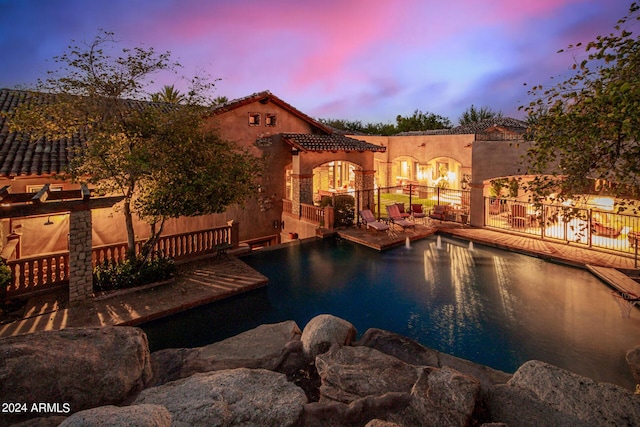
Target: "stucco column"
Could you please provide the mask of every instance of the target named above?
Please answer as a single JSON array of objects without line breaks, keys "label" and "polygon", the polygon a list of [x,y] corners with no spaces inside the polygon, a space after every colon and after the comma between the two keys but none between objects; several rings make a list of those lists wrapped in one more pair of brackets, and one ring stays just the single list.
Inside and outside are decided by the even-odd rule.
[{"label": "stucco column", "polygon": [[379,183],[378,181],[379,187],[383,188],[391,186],[391,182],[390,178],[392,174],[392,162],[380,162],[380,170],[378,171]]},{"label": "stucco column", "polygon": [[470,225],[473,227],[484,227],[484,185],[482,184],[471,183],[470,198]]},{"label": "stucco column", "polygon": [[295,175],[291,175],[292,185],[292,213],[297,215],[301,213],[299,208],[300,204],[301,203],[313,205],[313,174],[297,174]]},{"label": "stucco column", "polygon": [[69,303],[72,305],[92,297],[93,296],[92,253],[92,217],[91,210],[84,210],[70,213],[69,244]]}]

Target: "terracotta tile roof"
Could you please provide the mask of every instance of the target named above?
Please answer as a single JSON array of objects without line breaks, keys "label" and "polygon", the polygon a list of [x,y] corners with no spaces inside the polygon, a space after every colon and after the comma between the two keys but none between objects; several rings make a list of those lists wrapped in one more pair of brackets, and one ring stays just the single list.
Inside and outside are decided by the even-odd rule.
[{"label": "terracotta tile roof", "polygon": [[[28,135],[9,131],[4,113],[10,112],[22,103],[37,102],[49,102],[51,95],[43,93],[9,89],[0,89],[0,177],[53,175],[65,173],[74,152],[84,146],[85,140],[81,135],[54,140],[42,139],[33,142]],[[303,151],[368,151],[379,152],[387,148],[333,133],[331,129],[308,116],[273,95],[269,91],[265,91],[223,104],[212,111],[217,114],[257,101],[272,102],[311,124],[314,131],[321,134],[284,134],[285,140],[293,146]],[[148,103],[143,101],[125,100],[127,107],[134,109]],[[175,106],[159,103],[158,108],[175,108]]]},{"label": "terracotta tile roof", "polygon": [[380,146],[341,135],[337,134],[326,135],[308,134],[286,133],[282,135],[283,139],[293,147],[303,151],[311,151],[318,152],[329,151],[333,152],[342,151],[353,151],[362,152],[367,151],[378,152],[382,152],[386,151],[386,147]]},{"label": "terracotta tile roof", "polygon": [[4,114],[11,111],[21,104],[27,102],[46,102],[49,95],[41,93],[4,89],[0,89],[0,176],[7,177],[38,175],[52,175],[64,173],[71,158],[71,151],[84,145],[77,134],[73,137],[56,140],[49,140],[41,139],[34,141],[27,135],[9,131]]},{"label": "terracotta tile roof", "polygon": [[[51,102],[53,95],[45,93],[8,89],[0,89],[0,176],[5,177],[51,175],[64,174],[71,160],[74,153],[83,148],[86,141],[82,134],[75,134],[71,138],[53,139],[40,138],[36,141],[32,140],[29,135],[9,131],[5,115],[23,103],[44,103]],[[164,103],[153,103],[136,100],[123,100],[125,107],[129,109],[138,109],[145,105],[152,105],[164,111],[168,111],[174,108],[179,108],[175,105]]]},{"label": "terracotta tile roof", "polygon": [[488,129],[495,127],[501,127],[517,133],[524,133],[527,128],[527,123],[523,121],[509,117],[496,117],[460,126],[454,127],[450,129],[443,129],[424,131],[401,132],[392,136],[429,135],[461,135],[482,133]]}]

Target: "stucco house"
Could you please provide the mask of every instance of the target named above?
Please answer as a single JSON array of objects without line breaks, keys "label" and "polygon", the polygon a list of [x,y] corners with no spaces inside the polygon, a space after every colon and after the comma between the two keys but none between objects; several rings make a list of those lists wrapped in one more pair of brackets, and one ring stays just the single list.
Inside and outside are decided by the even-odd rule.
[{"label": "stucco house", "polygon": [[[527,123],[512,118],[500,117],[450,129],[404,133],[388,136],[347,134],[320,123],[267,90],[211,108],[207,121],[223,137],[267,160],[256,193],[241,206],[229,206],[224,213],[167,220],[163,234],[188,239],[194,247],[204,233],[223,233],[223,239],[236,245],[243,243],[252,248],[280,243],[291,239],[315,236],[320,227],[332,228],[334,209],[324,205],[341,200],[353,200],[355,210],[368,208],[384,216],[383,204],[411,201],[413,197],[434,204],[452,204],[455,220],[478,227],[485,227],[624,252],[633,251],[640,225],[637,215],[613,213],[613,198],[602,208],[597,195],[586,195],[587,202],[575,208],[581,210],[581,218],[572,218],[572,222],[558,221],[562,206],[552,204],[541,210],[529,202],[521,187],[509,188],[509,200],[492,198],[492,182],[526,180],[525,155],[531,144],[523,139]],[[0,115],[0,213],[12,193],[32,193],[60,201],[80,187],[64,179],[72,151],[85,143],[77,136],[59,140],[30,140],[29,136],[9,131],[4,115]],[[2,258],[20,266],[22,280],[33,280],[35,262],[59,263],[58,270],[63,268],[74,244],[71,231],[78,223],[78,215],[57,205],[55,211],[37,210],[28,215],[0,215],[0,225]],[[89,245],[94,251],[89,256],[95,264],[98,252],[126,241],[122,215],[112,208],[109,201],[84,202],[85,193],[80,191],[80,200],[73,200],[88,215]],[[0,88],[0,113],[9,112],[21,103],[38,101],[45,94]],[[134,225],[139,239],[148,236],[148,225],[138,220]],[[615,225],[616,235],[606,233],[596,226],[604,223]],[[8,253],[13,246],[20,250]],[[82,291],[88,296],[92,289]]]},{"label": "stucco house", "polygon": [[[524,122],[508,118],[497,118],[451,129],[423,132],[409,132],[391,136],[347,135],[319,122],[267,91],[231,101],[212,109],[208,121],[223,137],[251,150],[257,156],[264,157],[268,166],[261,180],[257,193],[242,206],[230,206],[225,213],[167,221],[165,234],[184,232],[225,225],[231,220],[238,223],[239,241],[261,241],[272,244],[285,240],[291,231],[302,237],[314,235],[317,222],[300,221],[302,210],[317,203],[321,196],[411,184],[426,186],[445,186],[451,189],[471,189],[471,224],[482,225],[482,205],[489,179],[517,174],[516,166],[523,149],[514,147],[513,140],[521,140],[526,126]],[[0,117],[0,187],[9,186],[12,193],[35,192],[48,182],[51,191],[78,189],[65,179],[65,169],[69,162],[70,151],[81,146],[82,141],[77,137],[52,141],[30,141],[28,136],[10,133],[4,117]],[[22,235],[22,254],[28,254],[67,250],[68,216],[61,214],[2,220],[3,237],[16,230]],[[95,246],[126,240],[120,217],[112,208],[93,210],[93,240]],[[39,99],[43,94],[7,89],[0,89],[0,111],[7,112],[21,103]],[[140,223],[135,226],[139,237],[144,238],[147,232],[146,224]],[[359,206],[370,206],[371,200],[360,200]]]},{"label": "stucco house", "polygon": [[[290,216],[283,222],[283,200],[289,200],[294,214],[300,209],[300,203],[313,204],[313,167],[328,162],[349,162],[359,168],[357,189],[373,188],[373,156],[386,148],[337,133],[298,110],[266,90],[213,108],[208,119],[211,126],[217,128],[222,137],[249,149],[257,156],[264,157],[268,166],[261,179],[257,193],[242,206],[232,206],[224,213],[192,218],[169,220],[165,226],[165,234],[169,234],[210,228],[225,225],[232,219],[238,225],[239,241],[261,240],[271,243],[279,243],[281,234],[286,235],[283,224],[291,226]],[[77,137],[52,141],[40,140],[33,142],[28,136],[9,131],[5,117],[0,115],[0,188],[8,186],[11,193],[36,192],[48,183],[52,192],[79,188],[65,179],[65,168],[68,164],[71,151],[84,143]],[[1,219],[3,236],[16,232],[22,235],[22,255],[67,250],[68,215],[60,214],[40,217]],[[93,245],[97,246],[126,240],[120,215],[112,209],[98,209],[93,211]],[[6,89],[0,91],[0,111],[7,112],[24,102],[33,102],[46,95],[36,93]],[[147,235],[146,224],[138,222],[135,229],[141,239]]]}]

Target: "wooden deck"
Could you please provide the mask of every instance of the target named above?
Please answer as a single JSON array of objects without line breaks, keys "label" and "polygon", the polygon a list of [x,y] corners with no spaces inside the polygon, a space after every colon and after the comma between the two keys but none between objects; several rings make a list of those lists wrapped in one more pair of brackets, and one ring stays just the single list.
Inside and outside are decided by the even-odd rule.
[{"label": "wooden deck", "polygon": [[569,244],[562,242],[557,243],[550,240],[542,240],[528,236],[508,233],[485,229],[464,227],[458,228],[438,229],[439,233],[449,235],[500,248],[511,250],[545,259],[577,266],[584,268],[588,265],[592,265],[611,268],[634,269],[634,259],[628,256],[624,256],[616,253],[593,249],[577,244]]},{"label": "wooden deck", "polygon": [[339,236],[347,240],[378,250],[384,250],[393,247],[405,244],[407,237],[411,241],[424,238],[431,235],[435,234],[436,228],[428,223],[423,224],[416,224],[414,228],[411,228],[404,231],[397,226],[393,233],[389,234],[383,231],[367,230],[365,226],[357,227],[351,227],[338,231]]},{"label": "wooden deck", "polygon": [[591,265],[587,265],[588,270],[622,294],[627,300],[640,300],[640,284],[622,272],[616,269]]}]

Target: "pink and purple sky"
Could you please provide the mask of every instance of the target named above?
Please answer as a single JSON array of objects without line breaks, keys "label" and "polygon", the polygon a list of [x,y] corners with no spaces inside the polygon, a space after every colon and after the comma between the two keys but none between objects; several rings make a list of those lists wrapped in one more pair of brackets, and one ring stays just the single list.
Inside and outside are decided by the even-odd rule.
[{"label": "pink and purple sky", "polygon": [[[523,118],[517,107],[529,101],[527,86],[551,83],[550,78],[565,74],[577,55],[584,56],[583,50],[562,54],[555,53],[571,44],[592,41],[597,35],[610,33],[619,18],[626,16],[631,0],[199,0],[0,0],[0,88],[30,85],[56,67],[51,58],[64,52],[71,41],[91,41],[100,29],[114,32],[123,45],[152,47],[158,51],[171,51],[173,59],[184,65],[178,75],[188,77],[198,74],[220,79],[215,95],[233,99],[266,89],[312,117],[393,123],[397,114],[411,115],[415,109],[448,117],[454,125],[469,105],[487,106],[510,117]],[[156,76],[156,90],[166,83],[185,91],[186,81],[174,75]]]}]

